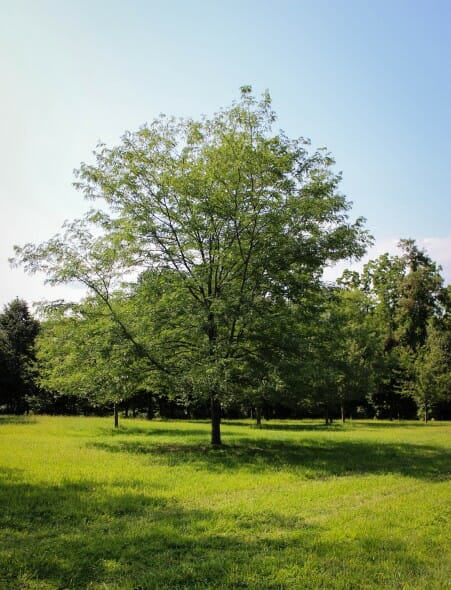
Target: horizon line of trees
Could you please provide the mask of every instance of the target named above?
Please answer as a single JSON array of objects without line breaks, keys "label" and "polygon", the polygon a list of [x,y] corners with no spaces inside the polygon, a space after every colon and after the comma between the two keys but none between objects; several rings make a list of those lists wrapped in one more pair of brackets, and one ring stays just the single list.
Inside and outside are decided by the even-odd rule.
[{"label": "horizon line of trees", "polygon": [[[259,381],[245,375],[243,371],[236,373],[235,393],[231,389],[227,403],[223,405],[223,416],[229,418],[252,417],[256,419],[323,417],[327,423],[348,418],[423,419],[451,419],[451,286],[444,287],[439,267],[411,240],[400,240],[401,255],[384,254],[366,264],[361,273],[346,270],[335,284],[325,284],[316,295],[315,314],[299,325],[297,333],[305,353],[292,365],[272,366],[272,373]],[[189,381],[172,382],[167,377],[150,381],[128,339],[108,318],[93,311],[93,301],[86,301],[74,307],[60,304],[49,307],[42,322],[31,316],[26,301],[15,299],[0,313],[0,412],[16,414],[28,413],[106,415],[114,409],[125,417],[206,418],[210,416],[209,401],[196,396]],[[144,325],[153,319],[146,316],[140,300],[133,302],[129,292],[126,298],[114,304],[124,312],[141,309],[139,320]],[[247,371],[259,372],[264,359],[255,358],[255,366],[246,367]],[[149,276],[142,276],[141,281],[149,288]]]}]

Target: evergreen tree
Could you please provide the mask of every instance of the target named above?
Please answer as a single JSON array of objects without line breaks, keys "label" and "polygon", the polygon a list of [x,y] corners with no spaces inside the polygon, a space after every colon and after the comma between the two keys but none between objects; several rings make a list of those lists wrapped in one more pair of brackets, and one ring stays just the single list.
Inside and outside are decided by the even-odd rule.
[{"label": "evergreen tree", "polygon": [[34,343],[39,330],[39,323],[30,313],[26,302],[17,298],[5,306],[0,316],[0,403],[5,411],[9,413],[22,413],[29,409],[29,400],[36,390],[33,377]]}]

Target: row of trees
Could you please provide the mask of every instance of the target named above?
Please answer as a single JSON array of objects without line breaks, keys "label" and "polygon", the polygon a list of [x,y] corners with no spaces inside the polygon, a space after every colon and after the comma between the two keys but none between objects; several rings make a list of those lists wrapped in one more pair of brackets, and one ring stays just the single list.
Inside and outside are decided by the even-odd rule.
[{"label": "row of trees", "polygon": [[240,101],[210,119],[184,120],[161,117],[135,133],[127,133],[118,147],[98,146],[95,164],[80,166],[77,185],[87,198],[104,204],[81,219],[65,225],[65,232],[42,244],[17,247],[15,262],[30,272],[43,271],[51,284],[79,281],[88,288],[88,296],[79,304],[57,303],[40,309],[45,317],[37,349],[40,384],[50,390],[86,398],[92,403],[109,400],[116,404],[146,391],[160,399],[172,398],[187,408],[210,408],[213,444],[220,444],[221,412],[252,406],[258,414],[279,404],[303,411],[323,411],[328,420],[339,403],[344,418],[350,406],[369,398],[380,412],[395,412],[394,400],[420,399],[419,387],[439,375],[433,394],[423,405],[427,417],[432,402],[449,390],[446,374],[449,301],[436,265],[410,241],[402,242],[403,255],[369,263],[361,276],[346,272],[339,285],[326,286],[322,279],[324,267],[345,258],[360,258],[371,241],[362,220],[349,221],[350,204],[338,190],[340,176],[332,172],[333,160],[324,149],[310,154],[305,139],[293,140],[271,130],[275,119],[267,93],[258,101],[247,86],[242,88]]},{"label": "row of trees", "polygon": [[[418,411],[426,422],[432,416],[450,418],[451,361],[450,288],[444,289],[438,266],[410,240],[402,240],[402,254],[395,256],[384,255],[366,265],[361,274],[346,271],[336,285],[324,285],[315,296],[315,307],[297,316],[298,325],[288,322],[277,326],[278,330],[246,364],[236,365],[229,378],[228,391],[221,398],[223,411],[234,417],[252,412],[259,421],[262,415],[324,415],[327,421],[340,413],[343,421],[348,415],[375,416],[388,418],[413,417]],[[203,389],[196,389],[193,377],[186,366],[172,366],[169,372],[151,372],[122,326],[92,298],[76,306],[57,305],[50,307],[43,325],[31,317],[25,302],[14,300],[0,316],[0,405],[5,412],[21,413],[27,410],[63,413],[105,411],[112,404],[127,411],[145,411],[150,418],[157,410],[162,416],[208,416]],[[145,306],[152,285],[149,275],[141,276],[136,294],[116,294],[112,303],[121,317],[140,339],[156,342],[167,322],[161,315],[165,307]],[[160,287],[160,292],[153,291],[152,301],[159,303],[167,287]]]},{"label": "row of trees", "polygon": [[437,415],[447,415],[446,405],[451,397],[451,289],[444,287],[439,267],[411,240],[401,240],[399,246],[402,254],[393,256],[385,254],[365,265],[361,274],[346,271],[339,281],[335,318],[341,325],[333,334],[341,334],[341,344],[337,341],[330,353],[339,369],[335,381],[341,385],[342,415],[347,401],[365,391],[377,415],[391,418],[411,415],[417,409],[426,422],[434,409]]}]

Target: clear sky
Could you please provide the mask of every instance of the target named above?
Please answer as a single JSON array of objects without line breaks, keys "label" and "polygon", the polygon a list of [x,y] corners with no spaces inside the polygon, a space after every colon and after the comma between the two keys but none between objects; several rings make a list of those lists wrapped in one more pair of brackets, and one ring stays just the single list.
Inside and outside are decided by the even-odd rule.
[{"label": "clear sky", "polygon": [[8,268],[13,245],[46,240],[59,231],[64,220],[80,216],[90,205],[72,188],[73,170],[83,161],[89,161],[98,139],[114,145],[126,129],[134,130],[160,113],[195,117],[229,105],[239,94],[239,86],[251,83],[255,92],[270,91],[278,118],[277,125],[289,135],[309,137],[313,147],[328,146],[343,174],[342,191],[354,202],[353,215],[363,215],[377,242],[371,256],[393,248],[399,238],[412,237],[442,265],[447,282],[451,282],[451,0],[225,0],[76,0],[0,0],[0,206],[0,306],[18,296],[32,302],[43,298],[78,297],[76,289],[43,288],[43,277],[28,278],[22,271]]}]

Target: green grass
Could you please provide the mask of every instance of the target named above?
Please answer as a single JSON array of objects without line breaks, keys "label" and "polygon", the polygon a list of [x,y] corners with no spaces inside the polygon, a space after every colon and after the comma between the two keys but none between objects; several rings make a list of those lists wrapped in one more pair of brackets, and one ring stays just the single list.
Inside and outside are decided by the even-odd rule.
[{"label": "green grass", "polygon": [[436,422],[425,426],[419,423],[356,422],[325,427],[318,422],[268,422],[259,429],[247,422],[228,421],[223,425],[224,449],[215,450],[208,447],[209,425],[205,422],[150,422],[124,419],[118,432],[111,428],[112,419],[31,417],[27,418],[0,417],[0,590],[63,589],[115,590],[252,588],[257,589],[441,589],[450,587],[449,525],[450,487],[449,483],[451,424]]}]

